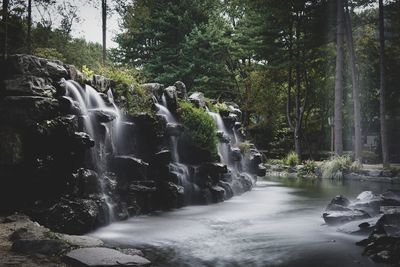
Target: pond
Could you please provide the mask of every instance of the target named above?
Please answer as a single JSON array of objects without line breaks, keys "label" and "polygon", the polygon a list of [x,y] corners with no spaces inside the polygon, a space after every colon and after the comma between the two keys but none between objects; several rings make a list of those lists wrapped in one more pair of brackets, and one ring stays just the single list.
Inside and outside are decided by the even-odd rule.
[{"label": "pond", "polygon": [[191,206],[169,212],[162,212],[144,216],[134,217],[128,220],[111,224],[92,233],[93,236],[103,239],[107,244],[119,247],[133,247],[142,249],[147,257],[157,266],[301,266],[307,267],[352,266],[379,266],[366,257],[361,256],[362,248],[355,246],[355,242],[361,240],[363,236],[353,236],[337,232],[337,228],[325,225],[321,215],[328,202],[338,193],[354,199],[361,191],[370,190],[380,193],[392,188],[390,184],[352,181],[338,182],[327,180],[306,180],[269,178],[259,180],[252,191],[222,203],[208,206]]}]

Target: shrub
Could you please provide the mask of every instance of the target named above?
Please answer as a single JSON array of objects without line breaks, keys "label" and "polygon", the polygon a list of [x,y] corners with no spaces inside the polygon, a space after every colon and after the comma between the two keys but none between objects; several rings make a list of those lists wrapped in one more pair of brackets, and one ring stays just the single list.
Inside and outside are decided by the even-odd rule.
[{"label": "shrub", "polygon": [[288,153],[284,160],[284,162],[285,164],[290,166],[293,167],[299,164],[299,160],[297,155],[296,152],[292,151]]},{"label": "shrub", "polygon": [[303,177],[307,175],[315,175],[315,171],[317,167],[316,163],[312,160],[308,160],[303,163],[303,167],[298,171],[298,175],[299,177]]},{"label": "shrub", "polygon": [[217,138],[216,133],[217,129],[213,120],[207,113],[207,112],[202,109],[194,107],[191,103],[183,101],[178,102],[179,107],[179,111],[180,119],[185,129],[185,131],[193,144],[202,149],[209,151],[214,154],[218,153],[217,152]]},{"label": "shrub", "polygon": [[250,142],[246,141],[245,142],[239,143],[237,146],[240,150],[242,154],[245,154],[249,152],[252,146],[252,144]]},{"label": "shrub", "polygon": [[94,73],[95,72],[91,70],[85,65],[83,65],[82,68],[82,72],[86,78],[91,79],[93,77]]},{"label": "shrub", "polygon": [[350,156],[346,155],[342,156],[336,156],[332,158],[329,160],[323,162],[321,166],[322,173],[322,177],[324,178],[335,179],[339,179],[339,180],[343,178],[343,171],[350,169],[352,162]]},{"label": "shrub", "polygon": [[33,55],[43,58],[54,60],[66,61],[65,60],[64,56],[56,49],[54,48],[48,48],[38,47],[33,51]]}]

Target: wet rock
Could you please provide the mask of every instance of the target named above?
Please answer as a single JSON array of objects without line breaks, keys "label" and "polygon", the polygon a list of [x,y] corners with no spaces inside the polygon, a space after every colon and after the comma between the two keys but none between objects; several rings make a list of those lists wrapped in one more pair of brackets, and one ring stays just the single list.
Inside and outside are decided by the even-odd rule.
[{"label": "wet rock", "polygon": [[258,167],[256,175],[262,177],[266,175],[266,171],[267,171],[266,167],[262,164],[259,164]]},{"label": "wet rock", "polygon": [[76,181],[77,189],[78,193],[77,191],[78,196],[83,197],[88,197],[92,194],[97,194],[101,192],[100,184],[99,178],[96,172],[92,170],[81,168],[80,169],[79,168],[75,174],[73,174],[73,175]]},{"label": "wet rock", "polygon": [[241,161],[242,159],[242,154],[239,148],[232,148],[231,152],[231,156],[233,161]]},{"label": "wet rock", "polygon": [[22,126],[24,127],[35,124],[37,122],[53,118],[59,115],[59,105],[58,101],[52,98],[43,97],[35,96],[6,96],[0,103],[0,121],[4,123],[8,123],[11,125]]},{"label": "wet rock", "polygon": [[90,115],[94,117],[97,121],[103,123],[107,123],[112,121],[116,119],[117,115],[115,111],[113,110],[99,109],[89,110]]},{"label": "wet rock", "polygon": [[225,189],[222,187],[218,186],[214,186],[210,188],[210,191],[212,195],[213,201],[214,203],[218,203],[224,201],[226,198],[225,194]]},{"label": "wet rock", "polygon": [[68,73],[67,71],[60,61],[50,61],[46,60],[46,67],[49,77],[50,77],[56,81],[62,78],[66,78],[68,77]]},{"label": "wet rock", "polygon": [[217,131],[217,135],[219,142],[229,144],[230,142],[231,141],[229,136],[222,131]]},{"label": "wet rock", "polygon": [[390,214],[385,214],[380,217],[376,224],[378,227],[382,227],[385,231],[386,232],[390,234],[399,234],[400,232],[400,213],[394,213]]},{"label": "wet rock", "polygon": [[52,255],[56,255],[60,254],[64,251],[70,247],[67,244],[61,240],[45,239],[38,240],[34,240],[18,239],[20,240],[15,240],[12,246],[12,251],[19,253],[32,255],[35,254]]},{"label": "wet rock", "polygon": [[94,140],[90,137],[90,135],[84,132],[75,132],[73,136],[73,143],[74,143],[76,147],[90,148],[94,146],[95,144]]},{"label": "wet rock", "polygon": [[57,237],[59,239],[71,246],[78,247],[99,247],[104,245],[104,242],[99,239],[93,237],[87,236],[71,235],[59,234],[55,234]]},{"label": "wet rock", "polygon": [[81,115],[82,113],[82,112],[79,106],[78,102],[75,101],[71,98],[66,96],[62,96],[58,98],[58,100],[60,104],[60,110],[64,113],[68,114]]},{"label": "wet rock", "polygon": [[350,209],[346,208],[350,205],[350,201],[348,199],[341,195],[338,195],[334,197],[328,205],[326,209],[328,211],[345,211]]},{"label": "wet rock", "polygon": [[183,133],[184,129],[183,125],[175,123],[167,123],[166,128],[166,134],[169,136],[179,136]]},{"label": "wet rock", "polygon": [[132,156],[115,156],[111,162],[111,170],[116,173],[119,178],[130,180],[147,180],[147,169],[149,164],[139,159]]},{"label": "wet rock", "polygon": [[183,82],[179,81],[178,81],[174,83],[174,85],[176,88],[178,98],[185,100],[188,98],[186,86]]},{"label": "wet rock", "polygon": [[23,143],[23,136],[20,130],[13,127],[2,126],[0,129],[0,167],[7,166],[14,166],[22,163],[24,158]]},{"label": "wet rock", "polygon": [[365,211],[369,213],[370,214],[378,214],[380,210],[380,206],[383,204],[383,200],[381,196],[373,194],[371,191],[364,191],[358,196],[357,197],[355,202],[351,203],[350,207],[356,209],[360,209]]},{"label": "wet rock", "polygon": [[154,161],[156,164],[157,165],[165,165],[169,164],[172,160],[171,150],[163,150],[156,153],[155,153],[154,157]]},{"label": "wet rock", "polygon": [[106,248],[97,247],[95,248],[83,248],[74,250],[68,253],[65,257],[65,261],[70,264],[83,266],[98,267],[104,267],[108,266],[112,267],[123,266],[150,266],[151,262],[143,257],[136,255],[129,255],[121,253],[117,250]]},{"label": "wet rock", "polygon": [[33,231],[30,229],[23,227],[18,229],[9,236],[9,240],[11,241],[22,240],[20,239],[27,240],[38,240],[42,238],[43,236],[43,234],[41,232]]},{"label": "wet rock", "polygon": [[344,210],[342,211],[330,211],[323,213],[323,218],[325,222],[329,225],[336,225],[345,223],[350,221],[359,220],[367,218],[370,218],[370,215],[364,211],[360,210]]},{"label": "wet rock", "polygon": [[167,108],[172,112],[175,112],[177,108],[177,90],[175,86],[170,86],[166,88],[165,87],[163,94],[163,98],[166,103]]},{"label": "wet rock", "polygon": [[200,92],[193,92],[189,97],[189,101],[195,104],[196,107],[201,108],[205,108],[206,104],[204,94]]},{"label": "wet rock", "polygon": [[353,221],[346,223],[342,225],[338,228],[338,231],[341,232],[354,235],[367,235],[371,234],[374,229],[379,217],[375,217],[368,219],[364,219],[360,221]]},{"label": "wet rock", "polygon": [[225,193],[225,200],[228,199],[232,198],[234,194],[230,184],[227,182],[223,181],[219,181],[218,185],[224,189]]}]

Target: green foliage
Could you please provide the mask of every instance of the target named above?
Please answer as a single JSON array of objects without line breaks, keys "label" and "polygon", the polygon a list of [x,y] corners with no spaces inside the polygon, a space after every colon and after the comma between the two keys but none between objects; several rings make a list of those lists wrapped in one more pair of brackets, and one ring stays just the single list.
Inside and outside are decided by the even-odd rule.
[{"label": "green foliage", "polygon": [[352,164],[352,162],[350,156],[346,155],[342,156],[336,156],[332,158],[329,160],[323,162],[321,166],[322,174],[322,178],[336,179],[339,180],[343,178],[343,172],[350,169]]},{"label": "green foliage", "polygon": [[83,65],[82,68],[82,72],[85,76],[86,78],[91,79],[93,77],[94,73],[94,71],[89,69],[86,65]]},{"label": "green foliage", "polygon": [[192,104],[188,102],[183,101],[179,101],[179,111],[180,119],[185,129],[185,133],[187,133],[193,144],[198,147],[205,150],[209,151],[214,154],[218,153],[217,152],[217,137],[216,135],[217,129],[213,120],[203,109],[197,108]]},{"label": "green foliage", "polygon": [[303,167],[298,170],[298,177],[313,176],[315,176],[315,172],[317,168],[317,164],[312,160],[308,160],[303,163]]},{"label": "green foliage", "polygon": [[237,145],[240,150],[242,154],[247,154],[250,150],[252,146],[252,144],[250,142],[246,141],[244,142],[243,142]]},{"label": "green foliage", "polygon": [[226,112],[229,111],[228,107],[225,102],[219,103],[221,102],[217,102],[214,106],[218,113],[222,112]]},{"label": "green foliage", "polygon": [[296,152],[292,151],[290,152],[289,152],[286,156],[283,161],[286,165],[293,167],[299,164],[299,160],[297,155]]},{"label": "green foliage", "polygon": [[65,60],[64,56],[56,49],[54,48],[50,48],[38,47],[40,48],[36,48],[33,52],[33,55],[43,58],[51,59],[56,60],[65,61]]}]

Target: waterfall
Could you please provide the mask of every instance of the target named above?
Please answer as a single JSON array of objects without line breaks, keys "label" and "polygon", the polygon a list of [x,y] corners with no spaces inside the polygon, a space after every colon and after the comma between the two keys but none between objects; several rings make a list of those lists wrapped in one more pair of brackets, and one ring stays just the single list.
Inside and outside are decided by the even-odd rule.
[{"label": "waterfall", "polygon": [[[169,164],[169,171],[177,176],[179,180],[181,186],[183,186],[184,190],[185,200],[187,204],[191,201],[190,197],[190,193],[194,190],[194,185],[190,181],[190,174],[188,166],[180,162],[178,147],[178,136],[170,136],[170,149],[173,162]],[[173,125],[178,125],[177,121],[175,118],[165,105],[166,105],[166,100],[164,94],[162,100],[163,105],[156,103],[158,110],[157,114],[162,115],[166,118],[168,124]]]},{"label": "waterfall", "polygon": [[[107,165],[107,156],[111,147],[111,153],[114,154],[117,152],[116,145],[120,133],[121,115],[119,110],[115,104],[111,91],[108,92],[108,97],[112,106],[108,106],[99,93],[95,89],[86,84],[84,89],[77,82],[70,80],[64,82],[66,90],[66,95],[78,103],[83,121],[83,130],[95,141],[95,145],[90,152],[90,161],[96,171],[98,172],[99,176],[106,171]],[[102,198],[107,206],[108,210],[108,221],[114,221],[114,207],[113,202],[106,189],[105,179],[99,178],[98,184],[101,192]],[[101,120],[95,116],[106,116]],[[103,135],[101,130],[103,126],[104,133]]]}]

